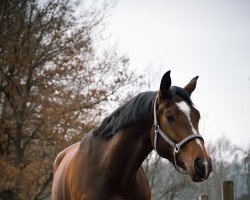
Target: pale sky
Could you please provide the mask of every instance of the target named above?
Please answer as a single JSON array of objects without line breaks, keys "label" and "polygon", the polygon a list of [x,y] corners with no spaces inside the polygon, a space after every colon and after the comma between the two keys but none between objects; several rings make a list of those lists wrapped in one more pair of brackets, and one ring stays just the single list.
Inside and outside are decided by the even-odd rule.
[{"label": "pale sky", "polygon": [[107,30],[112,36],[112,40],[118,42],[118,47],[121,51],[126,53],[130,57],[131,68],[137,69],[141,73],[147,73],[149,68],[156,73],[152,74],[152,89],[157,90],[163,73],[170,69],[173,85],[183,86],[191,79],[197,75],[200,76],[196,90],[193,95],[193,100],[196,106],[200,110],[202,117],[202,123],[200,131],[207,140],[213,140],[223,135],[223,134],[230,138],[235,144],[246,146],[250,144],[250,48],[250,0],[151,0],[119,0],[112,14],[109,28]]}]

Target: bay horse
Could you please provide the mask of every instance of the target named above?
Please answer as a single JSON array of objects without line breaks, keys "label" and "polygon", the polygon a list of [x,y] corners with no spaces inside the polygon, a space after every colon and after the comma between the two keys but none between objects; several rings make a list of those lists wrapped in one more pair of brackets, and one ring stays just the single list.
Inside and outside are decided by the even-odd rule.
[{"label": "bay horse", "polygon": [[190,97],[196,86],[198,77],[193,78],[184,88],[171,85],[170,70],[162,76],[159,92],[143,92],[134,97],[114,111],[114,112],[104,119],[100,126],[89,133],[79,142],[70,146],[59,153],[55,161],[53,170],[54,174],[52,189],[52,200],[122,200],[147,200],[151,199],[150,187],[142,166],[143,161],[153,149],[162,157],[167,159],[173,164],[177,171],[188,174],[192,180],[196,182],[204,180],[208,178],[212,168],[211,160],[204,145],[204,141],[198,130],[198,125],[200,117],[199,111],[194,106]]}]

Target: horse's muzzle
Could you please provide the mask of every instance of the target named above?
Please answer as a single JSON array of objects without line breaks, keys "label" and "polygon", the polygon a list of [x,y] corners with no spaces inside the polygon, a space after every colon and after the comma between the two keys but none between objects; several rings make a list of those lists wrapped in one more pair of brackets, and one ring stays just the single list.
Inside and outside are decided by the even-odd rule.
[{"label": "horse's muzzle", "polygon": [[208,178],[212,170],[212,164],[211,159],[209,156],[208,158],[204,157],[197,157],[194,161],[194,166],[195,176],[192,177],[192,179],[195,183],[196,182],[202,181]]}]

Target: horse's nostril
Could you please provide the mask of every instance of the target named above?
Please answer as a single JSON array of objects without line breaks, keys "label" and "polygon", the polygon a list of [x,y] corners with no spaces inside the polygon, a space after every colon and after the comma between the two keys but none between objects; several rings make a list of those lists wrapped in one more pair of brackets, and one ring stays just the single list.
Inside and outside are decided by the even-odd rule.
[{"label": "horse's nostril", "polygon": [[198,157],[195,159],[194,168],[196,172],[200,178],[205,178],[206,172],[206,166],[204,158],[200,157]]}]

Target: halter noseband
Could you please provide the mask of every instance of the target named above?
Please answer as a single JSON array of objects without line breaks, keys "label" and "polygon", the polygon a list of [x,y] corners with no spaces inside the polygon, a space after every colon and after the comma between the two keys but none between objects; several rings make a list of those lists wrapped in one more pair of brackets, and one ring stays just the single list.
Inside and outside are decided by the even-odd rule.
[{"label": "halter noseband", "polygon": [[183,139],[178,143],[173,142],[161,129],[159,123],[158,125],[157,112],[157,108],[156,110],[157,104],[157,95],[154,102],[154,121],[155,131],[154,144],[154,148],[158,155],[159,155],[158,151],[157,150],[157,137],[159,133],[162,137],[173,149],[174,165],[177,171],[183,174],[187,174],[186,172],[182,172],[178,166],[177,163],[176,156],[180,149],[183,145],[191,140],[192,140],[196,138],[200,138],[199,139],[203,140],[202,136],[198,134],[194,134],[190,135]]}]

